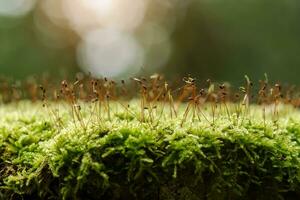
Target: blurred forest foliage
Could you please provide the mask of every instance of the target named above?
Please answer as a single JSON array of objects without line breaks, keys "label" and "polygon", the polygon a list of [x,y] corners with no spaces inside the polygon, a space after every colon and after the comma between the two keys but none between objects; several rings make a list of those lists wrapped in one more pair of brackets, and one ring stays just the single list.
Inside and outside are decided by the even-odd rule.
[{"label": "blurred forest foliage", "polygon": [[[156,72],[164,73],[169,78],[181,77],[190,74],[198,79],[209,78],[221,81],[226,80],[236,84],[241,82],[245,73],[254,79],[260,79],[266,71],[272,79],[291,83],[300,84],[300,22],[300,0],[242,0],[238,1],[230,0],[191,0],[183,12],[180,7],[165,15],[168,19],[176,18],[176,24],[169,37],[171,46],[170,54],[167,61],[160,67],[152,67],[151,61],[146,59],[145,66],[139,73],[150,74]],[[80,39],[76,33],[53,24],[51,30],[47,30],[48,26],[40,25],[42,28],[36,28],[37,16],[42,19],[44,16],[39,9],[35,8],[30,13],[20,17],[0,16],[0,74],[16,78],[23,78],[33,74],[38,75],[47,72],[58,77],[73,74],[81,69],[76,56],[76,45]],[[68,41],[67,45],[57,45],[50,39],[54,34],[56,43]],[[154,54],[149,57],[153,60],[161,59]],[[50,45],[44,42],[45,38],[50,41]],[[174,4],[179,2],[174,0]]]}]

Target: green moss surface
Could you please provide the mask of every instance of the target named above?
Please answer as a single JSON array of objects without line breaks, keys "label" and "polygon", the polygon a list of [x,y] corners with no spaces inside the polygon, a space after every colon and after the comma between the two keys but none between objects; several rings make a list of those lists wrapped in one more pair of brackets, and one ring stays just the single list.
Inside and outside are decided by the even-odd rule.
[{"label": "green moss surface", "polygon": [[241,112],[239,116],[234,112],[235,105],[229,105],[230,115],[220,108],[213,119],[209,104],[203,108],[203,114],[193,118],[191,112],[184,121],[184,104],[176,116],[171,117],[167,108],[163,112],[155,111],[141,122],[137,102],[129,110],[116,103],[111,103],[109,116],[106,111],[95,111],[92,105],[82,104],[81,121],[73,117],[69,106],[63,103],[49,106],[44,109],[40,103],[21,102],[0,106],[0,199],[161,199],[165,200],[190,199],[300,199],[300,111],[288,106],[280,106],[279,118],[272,115],[272,106],[266,108],[267,119],[263,120],[261,106],[250,106],[249,110]]}]

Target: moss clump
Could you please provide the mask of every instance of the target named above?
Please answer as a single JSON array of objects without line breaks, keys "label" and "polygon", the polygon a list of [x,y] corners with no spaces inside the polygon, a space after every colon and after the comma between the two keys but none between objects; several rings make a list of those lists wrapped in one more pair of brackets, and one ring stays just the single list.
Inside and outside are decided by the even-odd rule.
[{"label": "moss clump", "polygon": [[[251,106],[239,116],[222,111],[222,107],[216,113],[212,123],[212,116],[209,110],[210,104],[203,108],[203,117],[195,118],[188,116],[183,121],[184,111],[184,106],[180,109],[176,117],[171,118],[167,113],[153,112],[151,118],[145,114],[145,118],[142,122],[135,106],[125,109],[116,103],[111,103],[110,107],[112,111],[109,116],[100,113],[91,115],[93,107],[86,104],[82,104],[81,112],[83,123],[70,114],[71,110],[64,103],[52,105],[45,109],[38,103],[20,102],[16,104],[3,105],[0,110],[0,199],[162,199],[166,200],[179,199],[281,199],[299,199],[300,183],[300,111],[287,106],[282,106],[279,110],[280,114],[274,122],[272,112],[266,111],[267,119],[262,117],[262,108],[258,106]],[[59,109],[59,125],[55,114],[51,111]],[[232,113],[236,105],[228,105],[227,109]]]}]

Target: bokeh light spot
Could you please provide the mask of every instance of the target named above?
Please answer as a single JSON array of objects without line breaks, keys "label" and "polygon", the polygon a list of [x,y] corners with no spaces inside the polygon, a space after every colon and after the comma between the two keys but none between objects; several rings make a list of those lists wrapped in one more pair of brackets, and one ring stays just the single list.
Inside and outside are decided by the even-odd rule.
[{"label": "bokeh light spot", "polygon": [[17,17],[25,15],[32,10],[36,2],[36,0],[0,0],[0,16],[15,17]]},{"label": "bokeh light spot", "polygon": [[143,63],[143,59],[144,55],[143,50],[139,44],[133,36],[125,32],[123,32],[113,29],[108,28],[106,29],[100,29],[88,32],[83,38],[82,42],[78,47],[78,57],[80,65],[82,66],[84,71],[90,72],[97,76],[102,76],[115,77],[121,75],[125,75],[129,76],[134,74],[139,70]]}]

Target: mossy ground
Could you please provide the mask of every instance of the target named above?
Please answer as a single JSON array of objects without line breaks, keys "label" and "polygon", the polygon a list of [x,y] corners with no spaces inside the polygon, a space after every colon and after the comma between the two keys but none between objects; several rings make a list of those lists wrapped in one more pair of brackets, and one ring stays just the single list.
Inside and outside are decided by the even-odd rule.
[{"label": "mossy ground", "polygon": [[[183,123],[185,107],[184,103],[176,117],[170,117],[167,107],[161,116],[157,110],[152,119],[147,118],[141,123],[138,103],[134,103],[130,110],[125,109],[117,103],[110,103],[111,112],[109,117],[106,113],[95,113],[92,105],[82,104],[81,114],[84,125],[70,114],[70,108],[65,103],[55,104],[43,109],[41,103],[22,102],[0,106],[0,199],[163,199],[167,200],[180,199],[300,199],[300,111],[289,106],[280,106],[278,118],[274,116],[271,105],[267,110],[266,121],[262,116],[262,106],[250,106],[248,111],[243,111],[240,116],[233,114],[228,115],[221,106],[213,121],[209,104],[203,110],[203,115],[193,118],[191,113]],[[53,111],[58,108],[61,125],[57,125]],[[228,106],[230,111],[236,109],[234,104]]]}]

